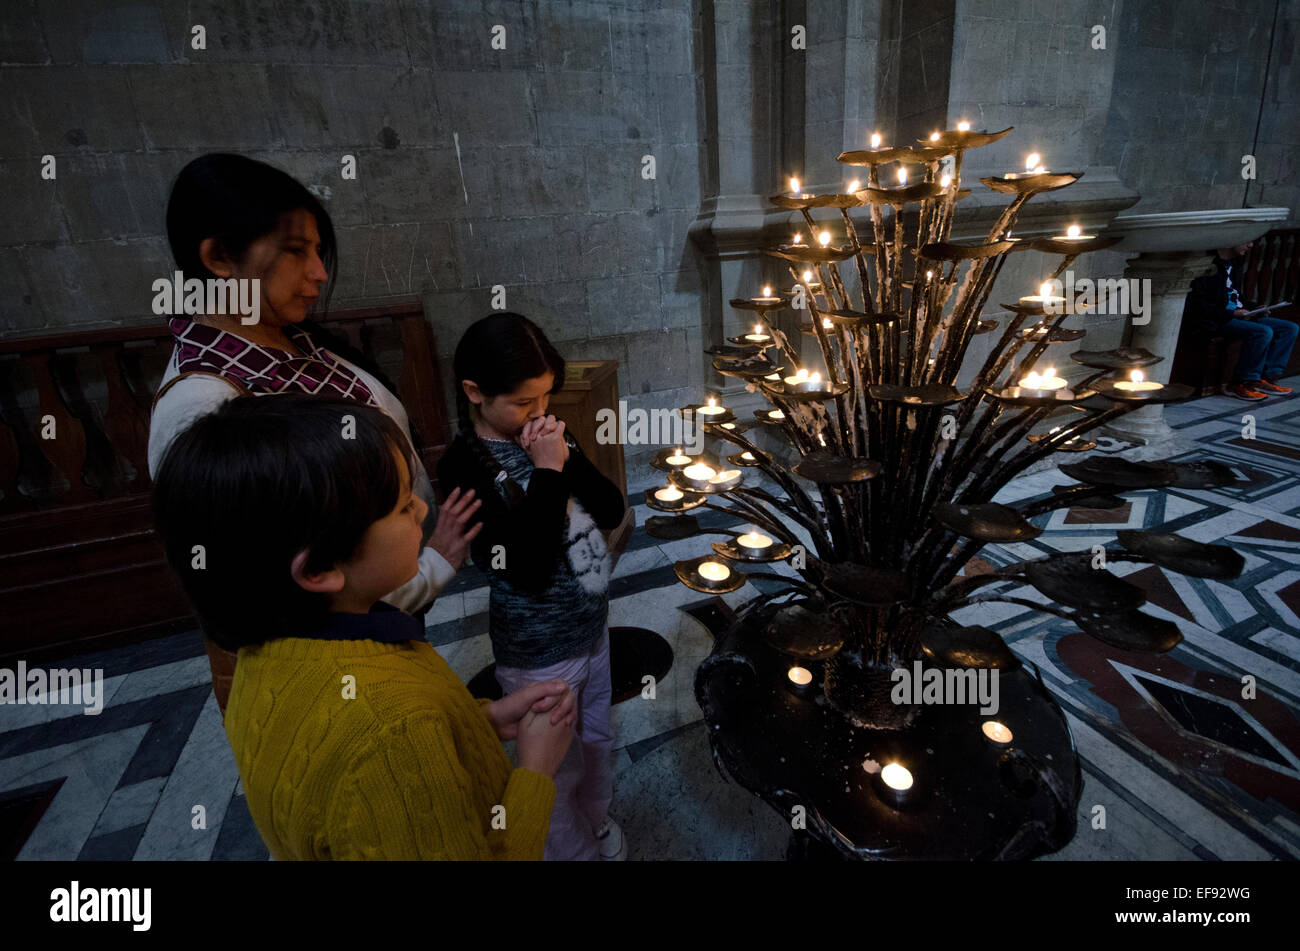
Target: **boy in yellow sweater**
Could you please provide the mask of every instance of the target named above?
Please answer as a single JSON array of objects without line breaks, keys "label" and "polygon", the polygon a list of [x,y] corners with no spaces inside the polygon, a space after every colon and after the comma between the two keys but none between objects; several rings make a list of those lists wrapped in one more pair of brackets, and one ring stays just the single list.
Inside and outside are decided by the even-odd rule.
[{"label": "boy in yellow sweater", "polygon": [[[224,722],[253,818],[274,859],[541,859],[555,795],[553,777],[569,746],[576,705],[564,681],[538,682],[493,703],[476,700],[426,641],[419,621],[377,599],[415,575],[426,506],[410,489],[410,444],[383,411],[346,401],[284,394],[236,399],[194,422],[171,446],[154,482],[154,514],[168,557],[195,609],[239,659]],[[500,741],[516,738],[519,766],[513,768]]]}]

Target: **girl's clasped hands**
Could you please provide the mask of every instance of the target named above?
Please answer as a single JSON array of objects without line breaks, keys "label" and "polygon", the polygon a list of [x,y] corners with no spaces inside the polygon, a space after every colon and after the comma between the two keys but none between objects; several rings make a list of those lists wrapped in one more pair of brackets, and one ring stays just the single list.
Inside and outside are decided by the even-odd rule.
[{"label": "girl's clasped hands", "polygon": [[531,420],[525,424],[515,441],[528,453],[535,467],[562,470],[569,457],[569,449],[564,437],[565,424],[551,415]]}]

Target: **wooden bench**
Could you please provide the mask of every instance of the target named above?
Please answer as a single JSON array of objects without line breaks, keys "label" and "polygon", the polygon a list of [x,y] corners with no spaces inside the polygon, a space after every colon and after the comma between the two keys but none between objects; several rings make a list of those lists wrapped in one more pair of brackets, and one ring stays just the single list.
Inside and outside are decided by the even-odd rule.
[{"label": "wooden bench", "polygon": [[[1242,285],[1245,299],[1259,306],[1286,301],[1294,302],[1289,306],[1272,312],[1270,316],[1300,323],[1300,229],[1278,229],[1270,232],[1255,242],[1245,261]],[[1210,336],[1207,342],[1200,326],[1185,312],[1171,374],[1171,380],[1195,386],[1201,396],[1220,393],[1231,380],[1240,353],[1241,341],[1218,334]],[[1300,371],[1300,345],[1293,352],[1284,375],[1289,376]]]},{"label": "wooden bench", "polygon": [[[0,341],[0,662],[21,657],[31,662],[129,643],[197,627],[179,586],[170,573],[151,521],[147,451],[151,402],[172,351],[172,337],[162,319],[145,326],[64,333]],[[418,300],[337,311],[322,322],[363,352],[395,382],[419,443],[417,448],[432,479],[447,441],[448,426],[434,340]]]}]

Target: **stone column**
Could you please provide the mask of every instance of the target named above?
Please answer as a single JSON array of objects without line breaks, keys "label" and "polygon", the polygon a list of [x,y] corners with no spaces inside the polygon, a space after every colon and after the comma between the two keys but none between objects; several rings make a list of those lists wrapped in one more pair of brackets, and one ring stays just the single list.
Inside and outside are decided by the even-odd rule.
[{"label": "stone column", "polygon": [[[1146,349],[1165,358],[1162,362],[1144,370],[1147,379],[1168,383],[1181,328],[1182,316],[1191,280],[1209,271],[1209,259],[1203,251],[1144,252],[1129,260],[1124,271],[1125,280],[1142,282],[1142,298],[1150,306],[1147,315],[1132,315],[1123,346]],[[1125,415],[1103,429],[1116,437],[1149,445],[1174,437],[1175,433],[1165,421],[1163,404],[1154,404]]]}]

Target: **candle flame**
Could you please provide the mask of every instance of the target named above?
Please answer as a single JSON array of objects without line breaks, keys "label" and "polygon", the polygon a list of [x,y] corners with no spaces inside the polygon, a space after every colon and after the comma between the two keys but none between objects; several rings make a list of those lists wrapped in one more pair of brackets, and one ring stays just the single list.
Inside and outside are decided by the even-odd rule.
[{"label": "candle flame", "polygon": [[797,371],[796,376],[796,380],[803,381],[807,380],[809,373],[806,368]]},{"label": "candle flame", "polygon": [[871,139],[871,148],[879,148],[881,142],[881,136],[878,132],[872,134]]},{"label": "candle flame", "polygon": [[1134,369],[1131,373],[1130,377],[1131,381],[1136,383],[1144,381],[1144,374],[1139,370]]},{"label": "candle flame", "polygon": [[946,189],[950,186],[952,179],[951,175],[945,174],[941,176],[940,183],[942,188]]},{"label": "candle flame", "polygon": [[797,245],[801,243],[802,236],[800,232],[794,234],[792,241],[792,244]]},{"label": "candle flame", "polygon": [[819,432],[818,437],[819,441],[822,447],[826,447],[826,443],[823,435]]},{"label": "candle flame", "polygon": [[823,231],[819,236],[819,241],[822,247],[826,247],[830,244],[831,236],[828,231]]},{"label": "candle flame", "polygon": [[1067,230],[1067,236],[1072,237],[1078,237],[1081,233],[1081,226],[1077,225],[1070,225]]},{"label": "candle flame", "polygon": [[860,187],[860,182],[857,178],[850,181],[848,188],[848,192],[852,193],[857,191]]},{"label": "candle flame", "polygon": [[969,121],[962,120],[958,122],[957,126],[957,130],[963,132],[970,130],[971,126]]},{"label": "candle flame", "polygon": [[771,297],[771,286],[765,285],[763,289],[763,297]]},{"label": "candle flame", "polygon": [[755,324],[754,327],[753,332],[755,336],[762,335],[762,324]]},{"label": "candle flame", "polygon": [[821,382],[821,377],[819,372],[815,372],[808,378],[808,382],[815,384]]},{"label": "candle flame", "polygon": [[711,407],[716,405],[716,399],[713,397],[709,397],[707,405]]},{"label": "candle flame", "polygon": [[811,270],[805,270],[802,275],[804,283],[808,283],[812,281],[813,277]]},{"label": "candle flame", "polygon": [[832,329],[832,323],[829,318],[823,317],[822,324],[824,329]]},{"label": "candle flame", "polygon": [[1055,377],[1055,367],[1048,367],[1043,374],[1043,379],[1049,380]]},{"label": "candle flame", "polygon": [[792,193],[797,195],[801,193],[800,183],[797,178],[792,177],[790,180]]},{"label": "candle flame", "polygon": [[908,177],[906,168],[899,168],[898,173],[898,180],[901,185],[906,185]]},{"label": "candle flame", "polygon": [[1052,285],[1050,282],[1045,282],[1040,287],[1040,296],[1047,297],[1051,295]]},{"label": "candle flame", "polygon": [[1039,153],[1035,152],[1029,154],[1026,159],[1025,164],[1026,170],[1032,170],[1041,162],[1041,157]]},{"label": "candle flame", "polygon": [[936,131],[931,134],[930,139],[932,141],[938,141],[940,137],[940,132]]},{"label": "candle flame", "polygon": [[927,270],[926,272],[926,276],[927,280],[932,279],[933,277],[933,271],[931,270]]}]

